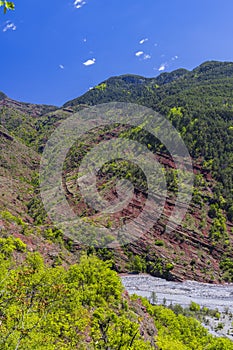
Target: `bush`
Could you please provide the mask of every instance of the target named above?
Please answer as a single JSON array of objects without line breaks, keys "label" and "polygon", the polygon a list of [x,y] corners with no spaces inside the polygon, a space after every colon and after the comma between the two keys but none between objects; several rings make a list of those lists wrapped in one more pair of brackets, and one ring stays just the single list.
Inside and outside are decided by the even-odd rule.
[{"label": "bush", "polygon": [[155,243],[156,246],[164,246],[165,245],[164,241],[160,240],[156,240]]},{"label": "bush", "polygon": [[190,311],[195,312],[199,312],[200,310],[200,305],[192,301],[193,302],[191,302],[189,307]]}]

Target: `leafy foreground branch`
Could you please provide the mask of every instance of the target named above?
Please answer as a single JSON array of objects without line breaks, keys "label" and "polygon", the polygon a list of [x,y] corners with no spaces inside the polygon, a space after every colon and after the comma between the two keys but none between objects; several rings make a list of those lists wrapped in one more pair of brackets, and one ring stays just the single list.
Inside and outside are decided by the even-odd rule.
[{"label": "leafy foreground branch", "polygon": [[8,10],[13,10],[15,9],[15,5],[14,2],[6,1],[0,1],[0,7],[3,7],[4,15],[7,11]]},{"label": "leafy foreground branch", "polygon": [[[185,349],[228,350],[233,349],[233,343],[228,339],[212,337],[195,319],[181,315],[176,315],[173,311],[161,306],[153,306],[146,300],[135,296],[131,298],[124,291],[120,280],[116,273],[110,269],[111,262],[102,262],[96,257],[83,255],[79,263],[71,266],[67,269],[61,266],[49,267],[45,265],[41,256],[37,253],[29,253],[25,261],[16,266],[13,259],[9,256],[13,250],[25,251],[25,245],[17,238],[15,243],[6,238],[2,238],[0,244],[0,348],[14,350],[19,349],[28,350],[91,349],[126,350],[151,349],[176,350]],[[10,243],[13,249],[6,249]]]}]

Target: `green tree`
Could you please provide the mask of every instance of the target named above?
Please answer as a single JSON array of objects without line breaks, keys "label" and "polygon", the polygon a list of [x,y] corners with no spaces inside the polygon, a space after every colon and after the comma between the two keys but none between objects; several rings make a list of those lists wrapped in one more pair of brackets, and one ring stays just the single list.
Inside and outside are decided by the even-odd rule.
[{"label": "green tree", "polygon": [[233,222],[233,205],[231,206],[230,207],[227,212],[228,219],[232,222]]}]

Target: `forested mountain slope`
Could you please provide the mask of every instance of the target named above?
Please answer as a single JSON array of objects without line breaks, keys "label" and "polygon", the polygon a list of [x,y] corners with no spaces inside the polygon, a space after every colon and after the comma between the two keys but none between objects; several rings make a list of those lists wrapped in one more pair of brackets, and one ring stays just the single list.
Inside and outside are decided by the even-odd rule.
[{"label": "forested mountain slope", "polygon": [[[115,272],[147,272],[155,276],[176,280],[193,279],[200,281],[221,283],[225,281],[233,281],[233,168],[233,62],[206,62],[192,71],[181,69],[152,78],[128,75],[108,79],[83,95],[59,107],[17,102],[0,93],[0,117],[1,121],[0,136],[0,282],[1,286],[0,305],[0,339],[1,349],[160,349],[165,350],[180,349],[233,350],[230,340],[212,337],[196,320],[175,313],[162,306],[150,306],[146,300],[140,300],[136,297],[131,298],[125,293]],[[75,213],[107,228],[117,224],[118,217],[102,218],[86,205],[79,195],[76,184],[79,161],[94,146],[104,139],[126,137],[137,140],[146,145],[165,169],[168,191],[165,208],[158,222],[138,240],[116,249],[99,248],[82,244],[69,238],[49,220],[43,207],[39,189],[39,163],[46,141],[61,122],[76,112],[94,105],[114,101],[131,102],[149,107],[169,118],[180,133],[188,148],[193,160],[195,186],[192,201],[183,222],[174,232],[167,234],[165,228],[177,194],[177,174],[171,155],[147,133],[115,125],[106,131],[100,128],[75,143],[68,153],[63,168],[63,185],[68,200]],[[127,221],[135,217],[141,209],[147,194],[145,179],[138,169],[121,161],[111,161],[98,176],[99,193],[109,199],[115,196],[114,182],[119,176],[131,179],[138,197],[122,213],[122,218]]]},{"label": "forested mountain slope", "polygon": [[[2,155],[1,162],[1,207],[28,221],[32,232],[34,225],[41,234],[52,224],[48,219],[42,205],[38,189],[38,169],[39,159],[45,144],[52,132],[63,120],[69,117],[72,113],[96,104],[117,101],[136,103],[152,108],[169,118],[180,133],[193,159],[195,178],[195,188],[191,205],[181,226],[171,234],[167,235],[164,229],[168,218],[168,213],[172,210],[177,191],[177,176],[172,159],[163,147],[158,152],[154,146],[155,155],[165,168],[168,184],[169,195],[164,213],[154,227],[137,241],[116,250],[96,249],[92,247],[102,259],[112,258],[115,262],[114,267],[118,272],[135,271],[146,271],[154,275],[175,279],[192,279],[219,282],[233,279],[232,247],[233,237],[232,232],[233,208],[232,204],[233,192],[232,182],[233,132],[232,116],[233,110],[233,62],[206,62],[191,71],[180,69],[170,73],[164,73],[155,78],[147,78],[131,75],[110,78],[77,99],[67,102],[62,108],[21,103],[12,100],[2,93],[0,103],[2,131],[1,136]],[[67,197],[79,215],[92,217],[93,214],[77,196],[73,196],[74,180],[76,175],[77,159],[98,142],[104,136],[100,129],[90,138],[85,141],[81,148],[75,147],[71,149],[64,168],[64,180]],[[103,176],[101,185],[105,196],[108,187],[107,196],[111,197],[114,193],[110,179]],[[128,176],[129,168],[120,162],[116,168],[114,163],[109,166],[115,168],[115,176],[121,175]],[[133,217],[137,211],[135,202],[130,209],[125,209],[124,216],[128,218]],[[139,134],[135,136],[148,145],[148,135]],[[76,241],[74,246],[70,243],[70,248],[73,252],[81,246]],[[119,136],[124,130],[115,130],[115,137]],[[112,225],[110,221],[103,221],[102,225]],[[8,191],[7,183],[13,183]],[[141,199],[146,194],[141,191]],[[112,217],[113,224],[116,218]]]},{"label": "forested mountain slope", "polygon": [[219,62],[212,61],[204,63],[190,72],[184,69],[180,69],[170,73],[162,73],[159,77],[150,79],[137,76],[127,75],[111,78],[92,89],[82,96],[66,103],[65,107],[70,106],[74,108],[81,103],[92,105],[114,101],[119,101],[137,103],[144,105],[164,114],[169,117],[173,124],[180,132],[192,156],[197,160],[200,158],[203,162],[203,166],[210,170],[212,174],[219,182],[216,191],[221,191],[227,200],[227,208],[231,207],[233,203],[232,178],[233,171],[232,167],[233,161],[233,127],[232,123],[233,115],[233,93],[232,89],[233,79],[233,63],[229,62]]}]

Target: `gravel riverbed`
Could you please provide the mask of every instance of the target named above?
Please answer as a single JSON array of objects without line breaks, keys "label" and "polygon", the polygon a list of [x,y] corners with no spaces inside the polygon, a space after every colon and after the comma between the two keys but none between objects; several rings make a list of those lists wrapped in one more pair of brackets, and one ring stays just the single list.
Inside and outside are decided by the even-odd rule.
[{"label": "gravel riverbed", "polygon": [[[217,320],[211,319],[210,318],[208,328],[214,335],[224,335],[233,340],[232,318],[231,314],[233,314],[233,284],[215,285],[214,284],[200,283],[195,281],[173,282],[143,274],[138,275],[122,275],[121,278],[123,284],[126,290],[131,294],[135,294],[151,299],[152,292],[156,292],[157,302],[159,304],[163,304],[166,300],[166,305],[173,304],[178,304],[184,307],[189,307],[191,300],[203,307],[207,307],[212,310],[218,309],[221,314],[221,318]],[[224,324],[223,329],[216,331],[216,329],[219,323]]]}]

